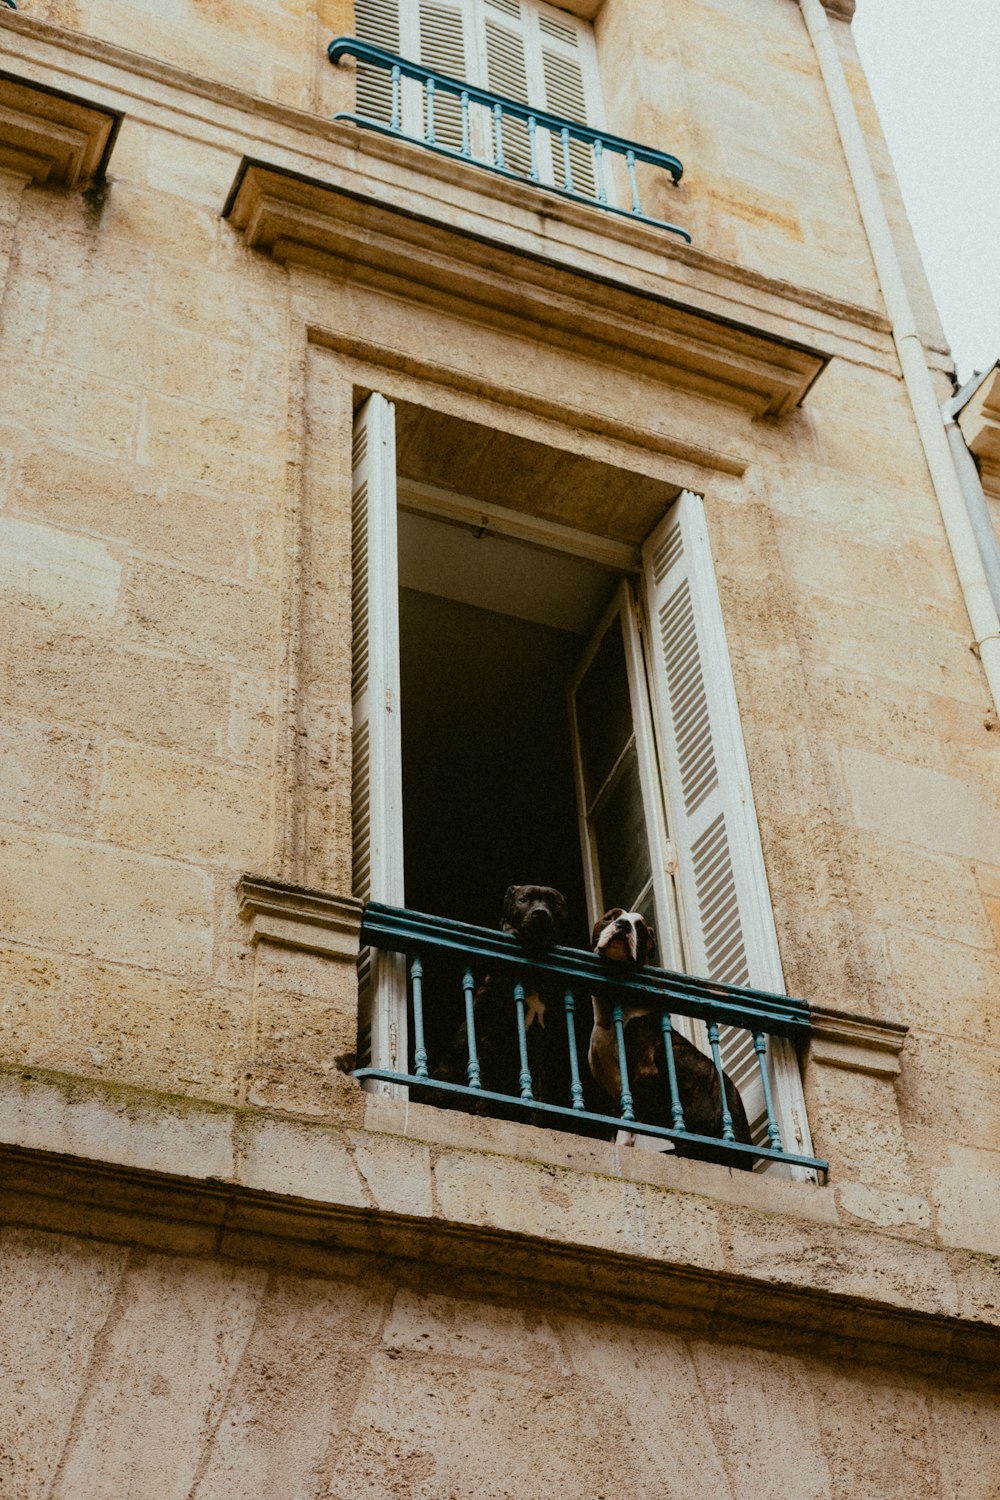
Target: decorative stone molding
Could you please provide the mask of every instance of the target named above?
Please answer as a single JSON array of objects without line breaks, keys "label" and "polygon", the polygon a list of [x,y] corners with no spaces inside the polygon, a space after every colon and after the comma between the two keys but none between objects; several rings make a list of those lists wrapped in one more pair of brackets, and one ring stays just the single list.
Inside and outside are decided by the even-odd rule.
[{"label": "decorative stone molding", "polygon": [[[533,341],[547,338],[584,357],[605,362],[612,348],[617,369],[628,369],[762,415],[778,417],[800,404],[830,356],[760,327],[753,327],[609,277],[604,277],[456,228],[449,218],[401,212],[388,202],[282,168],[244,158],[222,213],[244,234],[249,245],[282,261],[345,275],[396,296],[404,283],[409,301],[420,300],[512,333],[529,332]],[[453,169],[478,181],[478,168],[459,163]]]},{"label": "decorative stone molding", "polygon": [[76,187],[104,174],[123,116],[120,112],[0,71],[0,169],[28,178],[32,183]]},{"label": "decorative stone molding", "polygon": [[359,951],[359,938],[363,904],[353,897],[343,897],[249,875],[241,878],[237,888],[240,917],[251,925],[251,940],[254,944],[263,941],[339,959],[355,959]]},{"label": "decorative stone molding", "polygon": [[809,1061],[888,1078],[894,1078],[900,1071],[899,1056],[909,1029],[906,1025],[869,1019],[823,1006],[812,1006],[811,1011],[812,1028],[808,1052]]},{"label": "decorative stone molding", "polygon": [[990,498],[1000,501],[1000,364],[983,379],[958,416],[958,422],[967,444],[977,461],[984,491]]}]

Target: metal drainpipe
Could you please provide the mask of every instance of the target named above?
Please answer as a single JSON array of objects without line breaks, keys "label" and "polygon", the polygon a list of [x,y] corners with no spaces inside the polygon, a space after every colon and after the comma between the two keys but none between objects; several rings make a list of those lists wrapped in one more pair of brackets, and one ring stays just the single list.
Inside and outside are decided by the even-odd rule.
[{"label": "metal drainpipe", "polygon": [[1000,712],[1000,620],[991,593],[964,498],[879,188],[828,18],[821,0],[800,0],[849,168],[871,253],[892,327],[892,334],[972,627],[975,653],[981,658],[995,709]]},{"label": "metal drainpipe", "polygon": [[942,405],[941,410],[946,432],[972,527],[975,534],[994,606],[1000,614],[1000,548],[975,459],[969,448],[957,419],[960,412],[970,399],[978,382],[974,381],[969,383],[954,397]]}]

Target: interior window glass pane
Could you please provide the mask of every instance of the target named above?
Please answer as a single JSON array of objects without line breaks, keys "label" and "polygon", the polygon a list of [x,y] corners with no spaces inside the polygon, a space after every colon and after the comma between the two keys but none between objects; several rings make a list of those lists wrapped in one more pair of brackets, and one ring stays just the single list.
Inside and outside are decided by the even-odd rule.
[{"label": "interior window glass pane", "polygon": [[631,711],[621,619],[616,615],[604,636],[592,661],[576,692],[576,713],[589,806],[600,789],[632,734]]},{"label": "interior window glass pane", "polygon": [[602,800],[593,820],[604,908],[619,905],[626,909],[636,909],[651,880],[651,865],[641,792],[637,755],[633,745],[614,784]]}]

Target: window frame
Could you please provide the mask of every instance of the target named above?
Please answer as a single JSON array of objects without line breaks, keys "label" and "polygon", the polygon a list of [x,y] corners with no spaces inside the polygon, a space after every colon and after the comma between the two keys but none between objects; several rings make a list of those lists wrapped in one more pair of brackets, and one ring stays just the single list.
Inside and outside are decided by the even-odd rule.
[{"label": "window frame", "polygon": [[[669,875],[679,931],[670,930],[671,943],[679,942],[684,972],[699,973],[691,964],[691,898],[677,876],[687,853],[671,811],[679,784],[670,707],[666,703],[654,640],[652,558],[669,526],[682,527],[695,556],[692,576],[699,599],[699,633],[705,654],[701,669],[712,679],[713,712],[724,729],[727,789],[736,793],[729,809],[747,862],[750,888],[747,935],[755,958],[747,984],[784,995],[779,951],[719,597],[701,496],[683,490],[641,548],[642,663],[651,712],[652,743],[642,751],[647,774],[655,767],[663,814],[647,824],[651,864]],[[354,441],[357,452],[358,424],[369,411],[379,439],[381,460],[370,472],[377,477],[378,493],[369,494],[364,554],[377,560],[378,580],[367,575],[367,617],[379,643],[381,674],[370,691],[369,714],[385,714],[391,725],[370,740],[397,757],[395,765],[367,766],[369,794],[385,799],[369,816],[387,852],[381,873],[374,868],[367,890],[354,890],[360,897],[403,907],[402,738],[399,695],[398,597],[399,577],[395,535],[401,495],[394,460],[394,406],[378,393],[370,395],[355,419]],[[393,1070],[408,1054],[405,969],[396,955],[372,953],[359,961],[359,1062],[363,1060],[365,1031],[371,1035],[370,1062]],[[774,1036],[769,1052],[776,1110],[783,1140],[795,1142],[802,1155],[811,1151],[800,1071],[791,1043]],[[578,555],[594,556],[594,540],[569,528],[491,506],[491,525],[500,536],[509,523],[511,535],[557,551],[575,552],[574,536],[581,536]],[[463,496],[449,490],[442,509],[462,520]],[[484,520],[482,503],[469,499],[465,513],[469,525],[478,526]],[[409,509],[422,510],[421,485],[405,484]],[[632,683],[636,683],[638,636],[629,627]],[[355,520],[354,559],[358,560],[358,468],[354,469]],[[638,559],[632,559],[622,586],[631,593]],[[406,1095],[398,1085],[374,1083],[376,1091]],[[355,765],[354,794],[355,829],[358,822],[358,779]],[[433,495],[426,496],[426,513],[435,514]],[[372,516],[380,515],[373,542]],[[352,598],[357,596],[357,575],[352,580]],[[355,615],[355,652],[359,629]]]}]

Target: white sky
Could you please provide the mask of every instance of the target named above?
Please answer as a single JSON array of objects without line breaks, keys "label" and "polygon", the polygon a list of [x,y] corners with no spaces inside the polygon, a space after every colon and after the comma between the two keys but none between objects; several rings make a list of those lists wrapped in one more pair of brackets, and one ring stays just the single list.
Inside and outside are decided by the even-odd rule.
[{"label": "white sky", "polygon": [[962,381],[1000,358],[1000,0],[858,0],[853,33],[868,77],[923,259]]}]

